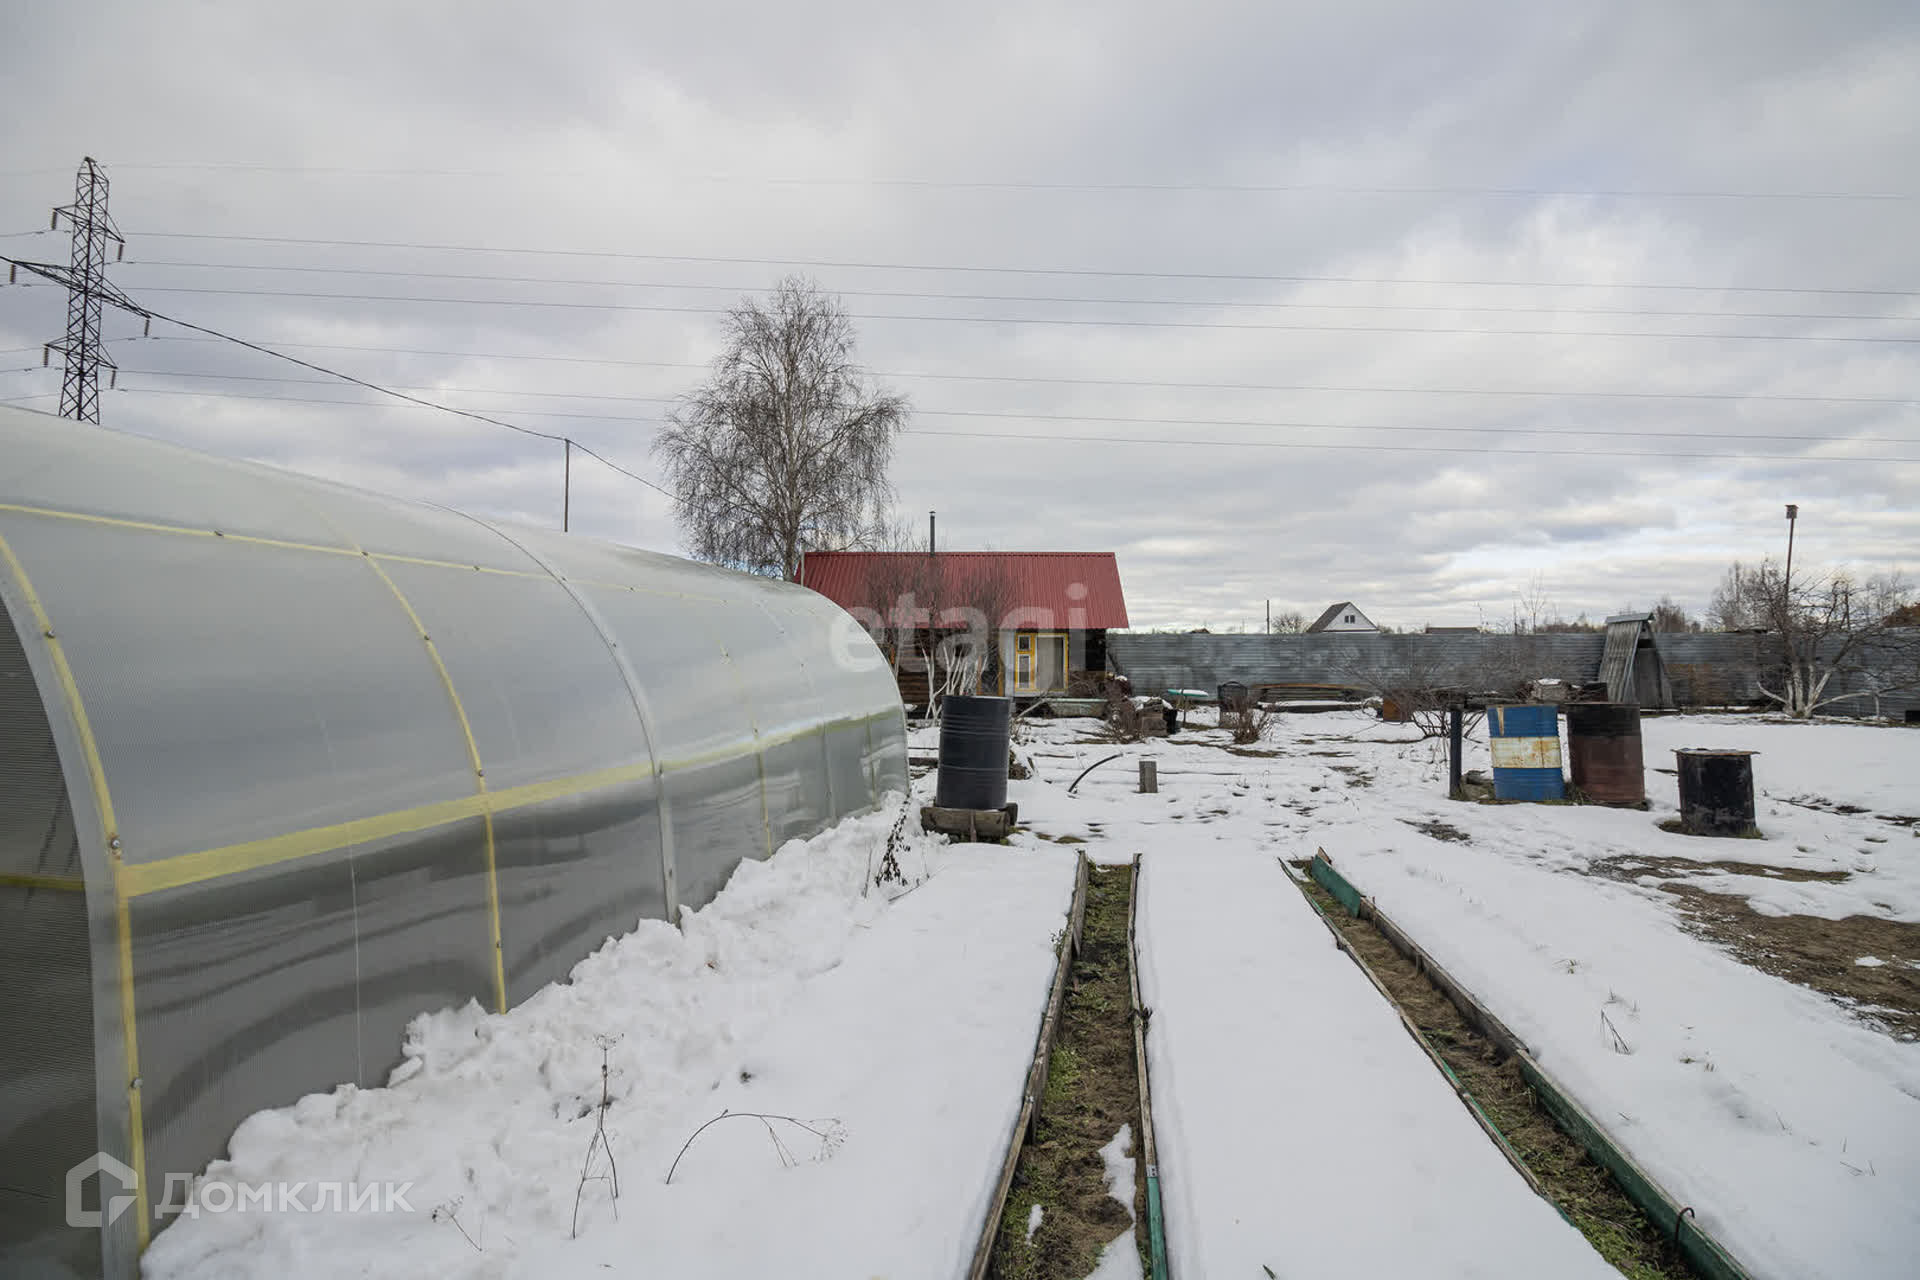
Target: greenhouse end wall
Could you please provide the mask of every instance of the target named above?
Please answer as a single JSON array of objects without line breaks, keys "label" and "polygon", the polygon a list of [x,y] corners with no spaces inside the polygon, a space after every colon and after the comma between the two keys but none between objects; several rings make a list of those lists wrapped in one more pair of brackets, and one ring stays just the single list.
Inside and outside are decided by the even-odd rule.
[{"label": "greenhouse end wall", "polygon": [[[0,1045],[44,1045],[38,1059],[0,1048],[0,1168],[33,1170],[0,1190],[0,1270],[33,1259],[130,1276],[160,1214],[167,1176],[198,1173],[246,1114],[340,1084],[383,1085],[415,1014],[472,1000],[499,1011],[555,980],[608,937],[710,900],[736,865],[906,789],[905,728],[893,679],[871,641],[838,606],[804,589],[589,539],[500,524],[14,409],[0,408],[0,744],[0,932],[18,988],[0,999]],[[137,1174],[133,1205],[95,1231],[66,1226],[62,1160],[98,1152]],[[120,1193],[106,1171],[88,1208]]]}]

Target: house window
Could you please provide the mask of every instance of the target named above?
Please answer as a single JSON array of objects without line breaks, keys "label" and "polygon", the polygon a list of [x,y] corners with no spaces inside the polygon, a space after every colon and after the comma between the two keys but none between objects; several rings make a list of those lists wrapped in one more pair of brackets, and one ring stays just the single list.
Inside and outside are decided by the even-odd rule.
[{"label": "house window", "polygon": [[1016,696],[1063,692],[1067,687],[1068,636],[1064,633],[1045,633],[1023,632],[1016,634],[1014,641],[1010,693]]},{"label": "house window", "polygon": [[1350,624],[1355,623],[1355,614],[1349,613],[1344,616],[1344,622]]}]

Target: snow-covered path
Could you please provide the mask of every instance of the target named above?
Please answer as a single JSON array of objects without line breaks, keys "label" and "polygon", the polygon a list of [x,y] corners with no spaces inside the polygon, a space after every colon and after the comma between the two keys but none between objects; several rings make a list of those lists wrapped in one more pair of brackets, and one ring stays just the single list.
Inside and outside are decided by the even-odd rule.
[{"label": "snow-covered path", "polygon": [[1158,1147],[1174,1273],[1179,1276],[1376,1277],[1613,1277],[1617,1273],[1506,1163],[1376,991],[1343,953],[1272,855],[1166,842],[1144,857],[1139,916],[1142,998],[1152,1011],[1148,1038]]},{"label": "snow-covered path", "polygon": [[[209,1212],[161,1231],[144,1261],[147,1278],[330,1280],[335,1277],[884,1276],[899,1280],[964,1275],[1016,1119],[1073,887],[1075,859],[1068,851],[943,845],[915,834],[901,860],[920,885],[889,903],[861,890],[898,808],[787,846],[766,863],[744,863],[714,903],[689,917],[683,932],[654,920],[583,961],[573,976],[500,1017],[469,1007],[416,1020],[404,1064],[384,1090],[341,1089],[249,1118],[209,1177],[247,1186],[329,1182],[410,1182],[411,1213]],[[594,1130],[603,1043],[609,1045],[614,1103],[606,1122],[621,1179],[617,1215],[606,1182],[579,1182]],[[724,1111],[773,1113],[803,1121],[827,1140],[787,1122],[732,1118],[704,1130],[667,1186],[665,1176],[687,1137]],[[576,1194],[581,1194],[579,1239],[570,1238]]]}]

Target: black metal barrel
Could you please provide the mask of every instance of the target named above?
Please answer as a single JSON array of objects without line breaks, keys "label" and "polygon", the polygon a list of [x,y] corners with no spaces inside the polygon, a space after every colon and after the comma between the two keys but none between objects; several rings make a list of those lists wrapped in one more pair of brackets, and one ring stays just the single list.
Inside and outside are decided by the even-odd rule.
[{"label": "black metal barrel", "polygon": [[1217,700],[1222,714],[1244,712],[1250,709],[1250,696],[1248,686],[1241,682],[1229,681],[1217,685]]},{"label": "black metal barrel", "polygon": [[1565,705],[1572,783],[1589,802],[1612,806],[1643,807],[1646,800],[1643,752],[1639,705],[1631,703],[1569,703]]},{"label": "black metal barrel", "polygon": [[1012,707],[1011,699],[999,697],[952,695],[943,700],[938,759],[938,777],[935,804],[941,808],[995,810],[1006,805]]},{"label": "black metal barrel", "polygon": [[1753,752],[1736,750],[1677,749],[1676,753],[1681,824],[1691,834],[1711,836],[1743,836],[1757,834],[1751,759]]}]

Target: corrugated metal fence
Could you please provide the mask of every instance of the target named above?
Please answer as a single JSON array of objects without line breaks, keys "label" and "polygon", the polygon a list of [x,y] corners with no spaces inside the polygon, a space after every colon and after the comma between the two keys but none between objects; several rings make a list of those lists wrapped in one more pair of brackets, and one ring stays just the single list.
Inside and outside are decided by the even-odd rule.
[{"label": "corrugated metal fence", "polygon": [[[1576,682],[1597,681],[1604,644],[1603,634],[1476,635],[1470,634],[1227,635],[1126,633],[1108,632],[1108,651],[1114,668],[1132,678],[1136,693],[1157,693],[1170,688],[1212,689],[1229,680],[1250,684],[1334,685],[1374,690],[1402,687],[1460,687],[1481,690],[1504,690],[1531,679],[1556,678]],[[1668,634],[1654,637],[1680,706],[1736,705],[1763,701],[1758,684],[1761,673],[1781,662],[1781,645],[1773,635],[1728,633]],[[1858,666],[1836,675],[1827,693],[1868,693],[1895,683],[1893,654],[1870,654]],[[1895,718],[1920,705],[1920,691],[1911,688],[1879,697],[1877,713]],[[1866,716],[1877,714],[1875,697],[1863,696],[1827,705],[1822,714]]]}]

